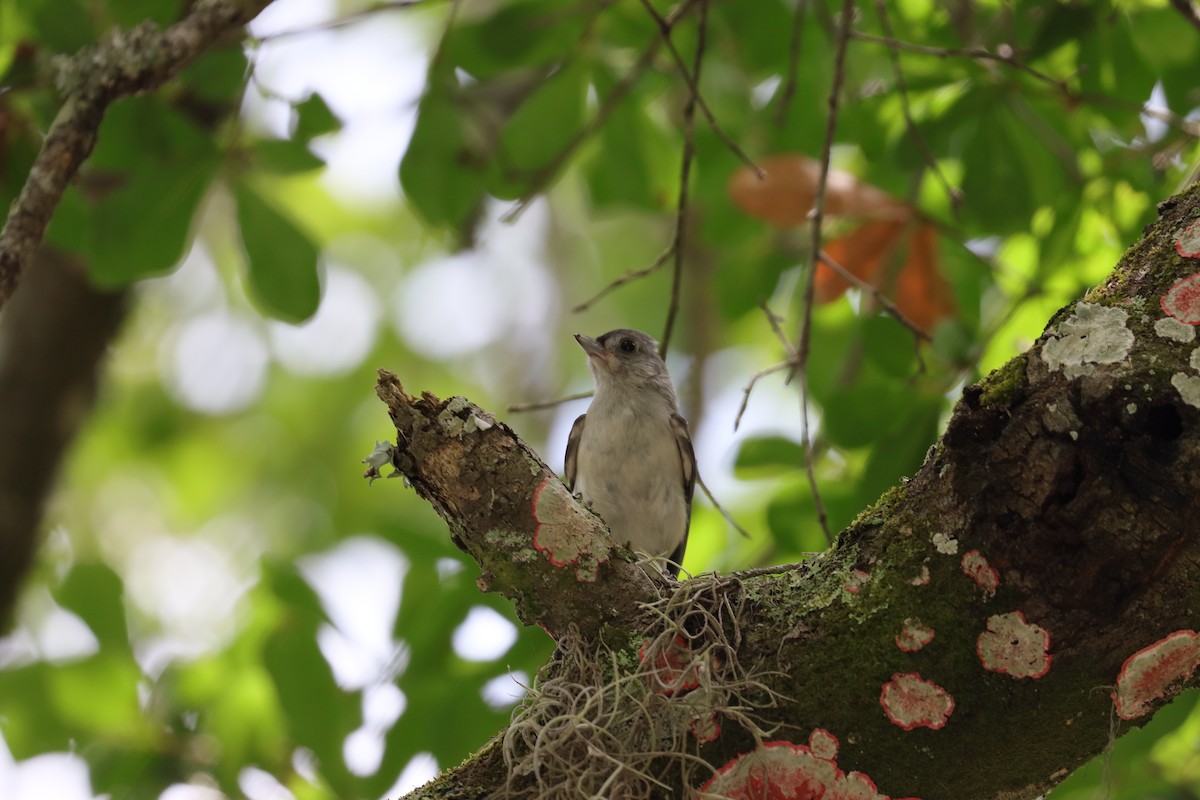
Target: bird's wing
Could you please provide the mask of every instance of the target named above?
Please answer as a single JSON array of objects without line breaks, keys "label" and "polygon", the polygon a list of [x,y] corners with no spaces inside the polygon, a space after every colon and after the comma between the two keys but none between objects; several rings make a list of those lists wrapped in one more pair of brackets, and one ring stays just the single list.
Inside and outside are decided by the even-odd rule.
[{"label": "bird's wing", "polygon": [[[682,479],[686,502],[687,511],[683,535],[674,552],[670,555],[669,560],[672,564],[681,566],[686,548],[690,526],[691,509],[697,475],[695,454],[687,422],[681,415],[673,414],[670,419],[672,431],[674,434],[680,459]],[[679,567],[673,567],[673,571],[677,576]]]},{"label": "bird's wing", "polygon": [[565,456],[565,484],[569,490],[574,491],[577,476],[578,456],[578,451],[586,419],[586,414],[582,414],[574,422],[568,438]]},{"label": "bird's wing", "polygon": [[[696,460],[687,421],[681,416],[675,413],[671,417],[671,427],[675,437],[680,458],[684,492],[690,506],[693,497],[696,480]],[[577,420],[576,426],[582,427]]]}]

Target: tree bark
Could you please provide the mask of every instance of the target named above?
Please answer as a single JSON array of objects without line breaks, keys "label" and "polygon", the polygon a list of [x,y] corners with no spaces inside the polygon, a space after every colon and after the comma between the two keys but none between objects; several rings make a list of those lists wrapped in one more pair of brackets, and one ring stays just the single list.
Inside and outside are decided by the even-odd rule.
[{"label": "tree bark", "polygon": [[0,619],[7,623],[22,580],[31,563],[45,504],[65,451],[93,404],[101,362],[125,315],[128,293],[98,291],[88,282],[82,264],[60,252],[44,250],[37,255],[36,264],[0,318],[0,568]]},{"label": "tree bark", "polygon": [[399,433],[392,464],[447,519],[456,542],[481,564],[481,587],[511,597],[522,620],[546,626],[561,645],[511,728],[464,764],[413,795],[421,797],[482,797],[501,789],[517,795],[687,796],[728,763],[708,792],[751,797],[766,781],[790,796],[963,798],[1031,798],[1042,794],[1122,732],[1139,725],[1192,679],[1200,658],[1200,545],[1196,535],[1200,502],[1200,342],[1200,186],[1170,200],[1102,286],[1057,314],[1033,348],[962,394],[945,433],[914,478],[888,493],[842,532],[831,550],[805,564],[670,584],[606,540],[594,515],[579,506],[543,463],[503,425],[463,399],[408,398],[395,376],[381,372],[379,390]]}]

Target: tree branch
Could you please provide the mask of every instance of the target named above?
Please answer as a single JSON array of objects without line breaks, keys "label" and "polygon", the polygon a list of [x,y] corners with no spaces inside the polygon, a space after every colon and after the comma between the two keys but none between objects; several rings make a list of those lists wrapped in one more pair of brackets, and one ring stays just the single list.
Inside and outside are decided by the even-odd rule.
[{"label": "tree branch", "polygon": [[99,366],[125,315],[126,293],[95,290],[85,277],[82,265],[57,252],[42,250],[36,257],[37,264],[0,320],[0,462],[0,627],[8,621],[13,603],[32,560],[45,502],[67,447],[91,406],[99,374]]},{"label": "tree branch", "polygon": [[967,386],[945,433],[916,476],[858,517],[828,552],[799,567],[672,583],[638,567],[606,539],[599,524],[508,429],[463,399],[408,398],[388,372],[378,384],[400,436],[393,463],[450,523],[455,540],[483,566],[482,586],[512,597],[522,618],[550,628],[561,644],[504,738],[419,793],[421,797],[545,796],[641,796],[659,791],[685,797],[739,757],[707,791],[726,794],[740,768],[771,780],[810,781],[829,795],[870,797],[1033,798],[1108,745],[1111,735],[1145,723],[1155,709],[1195,679],[1200,663],[1200,535],[1200,370],[1195,359],[1200,273],[1199,186],[1168,203],[1104,285],[1056,315],[1033,348],[975,386]]},{"label": "tree branch", "polygon": [[97,133],[108,105],[120,97],[154,89],[169,80],[213,42],[253,19],[271,0],[198,0],[184,19],[162,32],[149,22],[129,30],[112,32],[107,41],[83,50],[60,65],[57,82],[65,99],[0,234],[0,308],[11,298],[40,245],[52,215],[72,179],[95,145]]}]

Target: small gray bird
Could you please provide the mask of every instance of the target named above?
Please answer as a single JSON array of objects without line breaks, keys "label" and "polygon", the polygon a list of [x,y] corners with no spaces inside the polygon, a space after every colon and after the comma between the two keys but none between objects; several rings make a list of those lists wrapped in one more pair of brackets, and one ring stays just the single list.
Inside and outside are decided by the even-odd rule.
[{"label": "small gray bird", "polygon": [[677,576],[686,546],[696,474],[695,456],[686,420],[679,413],[677,397],[664,361],[658,354],[656,342],[643,332],[618,328],[595,339],[579,334],[574,337],[587,354],[597,389],[587,413],[577,418],[569,436],[565,458],[566,484],[608,524],[615,539],[649,555],[669,558],[671,574]]}]

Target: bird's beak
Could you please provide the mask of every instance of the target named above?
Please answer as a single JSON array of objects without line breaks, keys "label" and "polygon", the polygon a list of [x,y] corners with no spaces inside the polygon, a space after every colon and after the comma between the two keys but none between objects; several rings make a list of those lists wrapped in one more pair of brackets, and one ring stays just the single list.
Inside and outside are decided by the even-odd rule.
[{"label": "bird's beak", "polygon": [[610,363],[609,355],[601,345],[594,339],[585,335],[576,333],[575,339],[591,360],[594,359],[608,367]]}]

